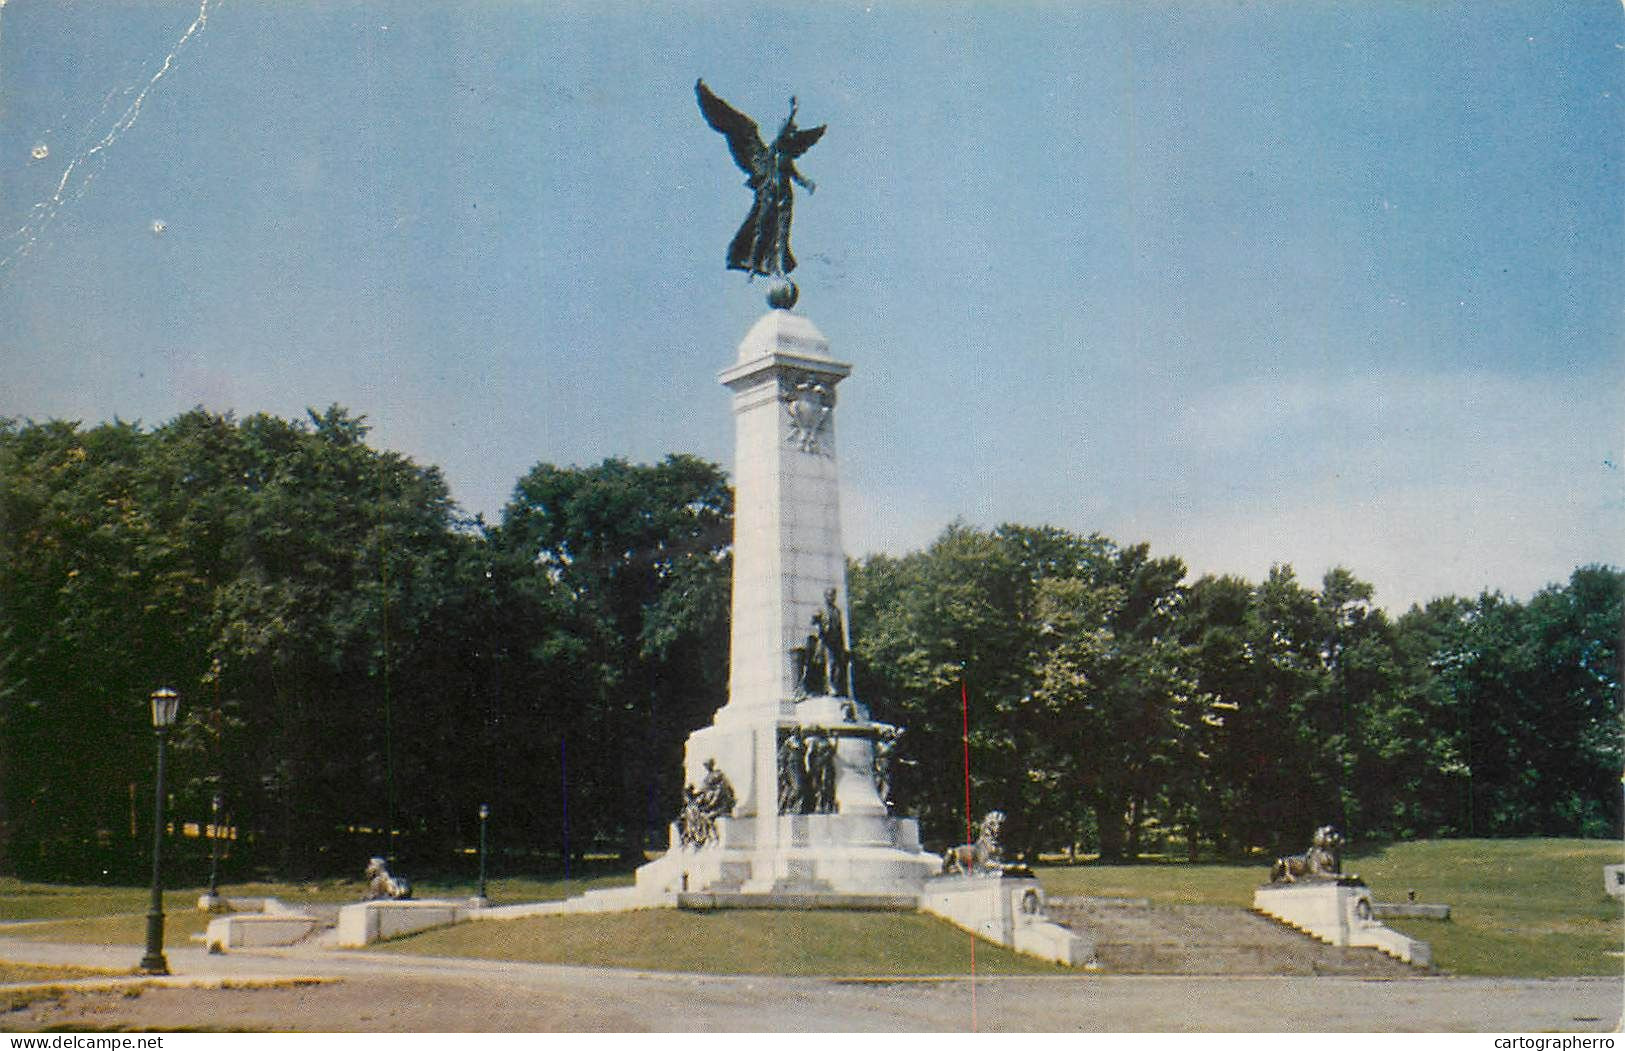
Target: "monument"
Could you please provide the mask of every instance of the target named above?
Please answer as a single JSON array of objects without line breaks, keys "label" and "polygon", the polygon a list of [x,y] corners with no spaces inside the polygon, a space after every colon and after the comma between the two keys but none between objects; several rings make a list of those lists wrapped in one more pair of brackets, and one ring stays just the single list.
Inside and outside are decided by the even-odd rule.
[{"label": "monument", "polygon": [[[1093,960],[1093,941],[1045,919],[1041,887],[1030,872],[1003,865],[997,839],[1003,814],[989,813],[978,841],[955,851],[950,865],[922,849],[916,820],[891,813],[892,766],[903,728],[874,720],[860,698],[847,631],[847,579],[839,512],[836,389],[853,369],[831,355],[828,341],[809,319],[790,312],[799,295],[787,276],[796,266],[789,242],[794,184],[813,189],[794,164],[825,131],[795,127],[796,103],[771,145],[763,142],[754,122],[696,82],[696,95],[705,121],[724,136],[754,195],[753,207],[728,247],[727,267],[770,279],[769,312],[754,323],[718,380],[731,391],[735,426],[735,504],[728,697],[707,726],[692,733],[685,744],[685,783],[663,856],[637,869],[634,886],[595,889],[570,899],[493,907],[454,902],[367,901],[341,909],[336,944],[351,947],[438,924],[655,908],[858,908],[926,911],[1015,950],[1073,966]],[[208,936],[219,950],[288,932],[224,924]],[[394,897],[381,861],[374,860],[379,887]]]},{"label": "monument", "polygon": [[[794,126],[795,105],[771,146],[763,143],[755,125],[698,82],[695,91],[707,123],[726,136],[735,161],[747,174],[756,202],[728,249],[728,267],[780,280],[769,294],[770,311],[751,327],[718,380],[731,391],[735,426],[735,510],[728,701],[685,744],[685,818],[672,826],[668,854],[638,870],[637,887],[651,894],[826,897],[891,896],[912,908],[925,881],[940,868],[940,859],[921,850],[916,821],[889,812],[889,753],[902,730],[871,719],[856,692],[847,632],[845,559],[839,518],[836,390],[853,369],[831,355],[828,341],[809,319],[789,311],[797,296],[786,275],[796,266],[789,247],[792,182],[811,188],[793,164],[823,134],[823,127],[802,131]],[[724,784],[729,808],[706,806]]]},{"label": "monument", "polygon": [[837,446],[837,387],[852,371],[808,318],[791,312],[799,293],[788,277],[796,264],[789,243],[794,184],[813,189],[793,163],[821,137],[825,128],[797,129],[795,105],[771,144],[764,143],[754,122],[709,91],[702,81],[694,88],[705,122],[723,135],[754,196],[752,209],[728,246],[726,267],[769,278],[768,312],[750,328],[718,380],[731,391],[735,428],[735,502],[728,700],[685,744],[685,786],[664,856],[637,869],[634,887],[596,889],[566,901],[477,910],[470,919],[653,908],[864,908],[926,911],[1020,952],[1075,966],[1093,960],[1093,941],[1045,919],[1042,890],[1030,872],[1001,864],[996,842],[1001,813],[990,814],[978,843],[966,845],[947,876],[941,858],[922,849],[916,820],[891,812],[892,767],[903,728],[874,720],[859,694],[847,632],[846,560],[841,538]]},{"label": "monument", "polygon": [[700,841],[674,826],[668,855],[638,871],[638,887],[669,892],[915,895],[941,862],[920,848],[916,821],[893,815],[881,793],[887,782],[885,752],[900,730],[872,719],[856,693],[846,630],[846,577],[839,516],[835,389],[852,367],[831,357],[827,340],[807,318],[775,308],[752,326],[719,380],[732,391],[736,431],[734,555],[728,701],[685,745],[685,779],[703,797],[705,781],[720,774],[731,787],[732,810],[710,816],[714,834]]}]

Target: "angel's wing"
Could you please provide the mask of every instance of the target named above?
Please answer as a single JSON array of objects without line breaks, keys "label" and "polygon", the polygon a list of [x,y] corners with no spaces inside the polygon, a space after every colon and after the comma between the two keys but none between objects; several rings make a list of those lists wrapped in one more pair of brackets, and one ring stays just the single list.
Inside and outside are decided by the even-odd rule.
[{"label": "angel's wing", "polygon": [[703,117],[711,128],[725,136],[733,159],[740,169],[751,175],[757,174],[758,158],[766,149],[761,139],[756,123],[747,116],[737,111],[710,90],[701,80],[696,80],[695,91]]},{"label": "angel's wing", "polygon": [[792,158],[799,157],[818,141],[826,129],[826,124],[814,128],[796,131],[787,136],[781,137],[781,145],[787,155]]}]

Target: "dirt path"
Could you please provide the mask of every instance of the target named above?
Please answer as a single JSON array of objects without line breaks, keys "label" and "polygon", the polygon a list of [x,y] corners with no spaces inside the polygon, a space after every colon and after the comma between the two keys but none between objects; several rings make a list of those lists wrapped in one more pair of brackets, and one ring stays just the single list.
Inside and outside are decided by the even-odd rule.
[{"label": "dirt path", "polygon": [[[0,1029],[25,1032],[53,1028],[410,1032],[485,1031],[966,1031],[972,1027],[973,983],[962,977],[908,981],[872,981],[650,974],[602,969],[338,953],[210,956],[192,948],[170,953],[176,983],[207,982],[215,988],[147,987],[134,997],[119,991],[79,992],[0,1016]],[[974,983],[975,1027],[987,1031],[1469,1031],[1612,1030],[1620,1021],[1622,982],[1617,979],[1524,980],[1427,978],[1376,980],[1345,977],[1081,976],[980,978]],[[76,953],[80,962],[103,965],[129,956],[129,949],[0,941],[0,958],[54,963]],[[290,982],[298,976],[329,978],[318,984],[219,989],[220,982]]]},{"label": "dirt path", "polygon": [[[75,995],[0,1018],[0,1029],[36,1031],[51,1028],[410,1032],[499,1031],[710,1031],[965,1031],[972,1028],[971,982],[959,980],[881,984],[811,980],[617,977],[585,982],[362,975],[320,985],[258,989],[149,989],[133,999],[115,991]],[[1397,982],[1339,978],[1259,979],[1108,977],[1092,979],[1003,978],[976,982],[975,1026],[982,1031],[1584,1031],[1613,1029],[1619,1020],[1620,984],[1603,979],[1536,981],[1425,979]]]}]

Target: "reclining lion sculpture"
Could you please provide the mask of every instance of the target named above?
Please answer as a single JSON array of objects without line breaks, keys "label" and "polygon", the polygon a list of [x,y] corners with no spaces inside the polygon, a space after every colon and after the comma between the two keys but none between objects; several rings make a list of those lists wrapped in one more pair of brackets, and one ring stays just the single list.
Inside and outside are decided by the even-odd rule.
[{"label": "reclining lion sculpture", "polygon": [[1278,858],[1271,867],[1270,883],[1293,883],[1302,880],[1306,881],[1336,879],[1342,875],[1341,856],[1344,839],[1334,826],[1321,826],[1315,831],[1310,848],[1305,853]]}]

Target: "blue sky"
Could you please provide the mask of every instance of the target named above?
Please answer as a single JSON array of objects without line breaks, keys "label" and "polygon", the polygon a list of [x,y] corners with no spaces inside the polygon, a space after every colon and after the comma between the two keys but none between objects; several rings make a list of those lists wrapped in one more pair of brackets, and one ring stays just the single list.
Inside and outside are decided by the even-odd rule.
[{"label": "blue sky", "polygon": [[464,508],[496,518],[516,478],[532,465],[692,452],[728,464],[732,454],[728,398],[714,378],[763,307],[763,288],[723,269],[724,248],[750,203],[721,139],[701,122],[691,90],[696,76],[772,130],[798,95],[801,123],[830,129],[800,165],[819,190],[796,200],[799,305],[856,371],[841,389],[843,508],[851,553],[919,547],[951,521],[1047,523],[1151,544],[1200,571],[1260,576],[1282,561],[1311,581],[1339,563],[1374,583],[1383,606],[1492,587],[1521,598],[1587,562],[1625,563],[1622,405],[1625,401],[1625,230],[1620,185],[1625,152],[1625,19],[1619,2],[759,3],[127,3],[6,0],[0,22],[0,416],[161,422],[193,406],[293,416],[336,402],[369,417],[375,441],[441,467]]}]

